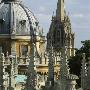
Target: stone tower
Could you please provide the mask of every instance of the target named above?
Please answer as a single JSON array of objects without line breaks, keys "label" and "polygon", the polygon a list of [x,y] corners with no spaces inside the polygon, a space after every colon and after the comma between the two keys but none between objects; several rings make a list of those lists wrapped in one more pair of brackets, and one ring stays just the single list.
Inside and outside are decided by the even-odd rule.
[{"label": "stone tower", "polygon": [[67,16],[64,8],[64,0],[58,0],[56,14],[56,16],[52,16],[52,20],[49,31],[47,34],[47,49],[48,51],[49,47],[51,43],[53,47],[55,53],[59,53],[58,52],[60,53],[62,48],[65,46],[69,47],[68,48],[68,59],[69,57],[74,55],[74,34],[71,29],[71,24],[68,14]]}]

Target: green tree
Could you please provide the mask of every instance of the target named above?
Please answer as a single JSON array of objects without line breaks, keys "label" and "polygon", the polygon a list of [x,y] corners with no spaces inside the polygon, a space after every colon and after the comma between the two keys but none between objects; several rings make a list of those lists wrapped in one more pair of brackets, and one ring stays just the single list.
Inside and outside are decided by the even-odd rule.
[{"label": "green tree", "polygon": [[76,50],[76,55],[75,56],[70,58],[69,63],[70,69],[70,73],[77,75],[79,78],[79,80],[77,80],[78,86],[80,86],[81,76],[81,68],[82,58],[82,54],[85,53],[86,55],[86,59],[88,63],[88,59],[90,56],[90,40],[84,40],[86,41],[81,41],[82,45],[82,47],[81,48]]}]

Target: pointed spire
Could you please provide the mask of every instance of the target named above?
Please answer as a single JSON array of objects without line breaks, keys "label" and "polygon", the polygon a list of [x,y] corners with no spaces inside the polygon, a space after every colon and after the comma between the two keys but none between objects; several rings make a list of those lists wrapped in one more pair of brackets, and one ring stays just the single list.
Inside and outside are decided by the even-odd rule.
[{"label": "pointed spire", "polygon": [[57,19],[61,21],[61,23],[64,19],[64,0],[58,0],[57,6],[56,15]]},{"label": "pointed spire", "polygon": [[54,16],[54,10],[53,12],[53,18]]},{"label": "pointed spire", "polygon": [[86,76],[87,74],[86,79],[86,90],[90,90],[90,58],[87,59],[89,60],[88,63],[87,69],[87,73]]},{"label": "pointed spire", "polygon": [[32,44],[31,47],[32,45],[31,50],[31,55],[28,68],[27,75],[26,85],[26,89],[24,90],[36,90],[36,76],[37,78],[36,73],[34,59],[34,54],[35,56],[34,49],[34,44],[32,42]]},{"label": "pointed spire", "polygon": [[48,81],[50,81],[52,86],[54,86],[54,61],[53,52],[53,48],[54,47],[50,46],[49,55],[48,56],[49,60],[48,67]]},{"label": "pointed spire", "polygon": [[83,90],[86,88],[86,76],[87,70],[86,72],[87,69],[86,60],[85,56],[86,57],[85,53],[83,53],[82,58],[83,56],[82,63],[81,76],[81,88],[83,88]]}]

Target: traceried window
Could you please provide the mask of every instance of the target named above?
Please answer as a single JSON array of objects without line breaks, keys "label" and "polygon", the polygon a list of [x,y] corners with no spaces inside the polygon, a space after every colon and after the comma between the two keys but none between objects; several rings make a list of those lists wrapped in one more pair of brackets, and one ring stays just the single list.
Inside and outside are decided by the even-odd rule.
[{"label": "traceried window", "polygon": [[28,45],[21,45],[21,54],[22,56],[26,56],[28,52]]}]

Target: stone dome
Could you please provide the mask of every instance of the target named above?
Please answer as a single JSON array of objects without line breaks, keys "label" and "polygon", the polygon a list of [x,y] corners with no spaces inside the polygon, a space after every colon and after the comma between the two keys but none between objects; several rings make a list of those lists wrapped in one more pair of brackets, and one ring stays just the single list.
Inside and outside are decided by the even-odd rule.
[{"label": "stone dome", "polygon": [[18,35],[30,35],[32,29],[33,30],[37,30],[37,27],[39,27],[38,24],[38,22],[34,15],[28,8],[24,6],[20,0],[2,0],[0,4],[0,34],[5,34],[3,35],[7,34],[10,35],[8,34],[12,35],[11,34],[15,35],[13,34]]}]

